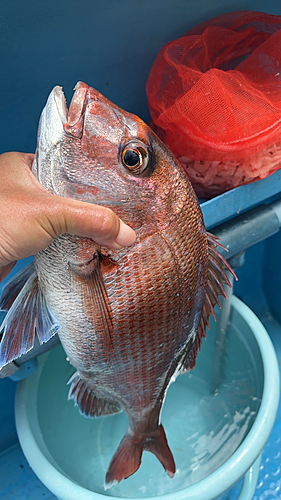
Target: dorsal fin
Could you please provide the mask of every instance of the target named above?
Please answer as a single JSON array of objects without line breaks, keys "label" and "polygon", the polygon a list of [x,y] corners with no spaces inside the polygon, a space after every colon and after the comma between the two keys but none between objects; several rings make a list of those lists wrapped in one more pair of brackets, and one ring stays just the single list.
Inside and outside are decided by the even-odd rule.
[{"label": "dorsal fin", "polygon": [[207,283],[205,300],[203,306],[197,334],[196,338],[191,349],[189,349],[182,365],[182,370],[187,370],[191,369],[195,366],[197,354],[201,346],[203,337],[206,338],[206,327],[209,327],[209,317],[212,315],[216,321],[214,307],[217,303],[221,307],[219,296],[223,295],[226,299],[227,297],[224,287],[226,285],[231,288],[232,286],[226,273],[228,271],[237,279],[236,275],[229,264],[216,248],[219,247],[224,248],[219,242],[217,237],[211,233],[207,232],[208,251],[209,261],[207,276]]}]

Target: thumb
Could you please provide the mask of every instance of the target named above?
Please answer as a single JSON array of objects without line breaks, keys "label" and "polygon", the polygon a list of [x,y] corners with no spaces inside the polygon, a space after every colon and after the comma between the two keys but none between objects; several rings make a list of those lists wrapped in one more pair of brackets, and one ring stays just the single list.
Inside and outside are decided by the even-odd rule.
[{"label": "thumb", "polygon": [[80,236],[89,237],[96,241],[99,245],[114,249],[118,249],[124,246],[130,246],[135,242],[136,238],[135,231],[118,218],[118,216],[109,208],[93,204],[52,195],[52,208],[45,222],[49,227],[45,226],[45,230],[51,234],[52,230],[56,233],[52,236],[55,237],[64,232]]}]

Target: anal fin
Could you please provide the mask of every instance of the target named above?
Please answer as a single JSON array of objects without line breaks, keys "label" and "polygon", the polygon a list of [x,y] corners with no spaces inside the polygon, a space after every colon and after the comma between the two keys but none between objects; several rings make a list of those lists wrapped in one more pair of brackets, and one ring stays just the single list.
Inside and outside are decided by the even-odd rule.
[{"label": "anal fin", "polygon": [[68,400],[73,399],[76,407],[78,405],[80,413],[86,417],[99,417],[107,415],[111,415],[122,411],[121,407],[117,403],[113,403],[99,398],[95,396],[95,395],[87,385],[86,381],[81,378],[78,372],[76,371],[67,384],[71,384],[68,396]]}]

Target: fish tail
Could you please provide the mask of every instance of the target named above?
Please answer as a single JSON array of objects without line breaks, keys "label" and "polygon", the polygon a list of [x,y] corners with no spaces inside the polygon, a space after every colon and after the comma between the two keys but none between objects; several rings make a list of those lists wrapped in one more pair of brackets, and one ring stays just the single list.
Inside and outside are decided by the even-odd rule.
[{"label": "fish tail", "polygon": [[155,432],[147,438],[144,444],[144,449],[153,453],[158,459],[163,466],[168,475],[172,478],[175,474],[176,468],[173,456],[168,444],[165,432],[163,427],[161,423]]},{"label": "fish tail", "polygon": [[170,477],[174,476],[176,468],[173,456],[167,442],[166,434],[162,425],[160,425],[154,432],[143,437],[138,436],[129,429],[122,440],[111,461],[106,474],[105,483],[105,489],[109,488],[114,484],[118,483],[136,472],[140,466],[142,454],[144,450],[152,452],[159,460]]}]

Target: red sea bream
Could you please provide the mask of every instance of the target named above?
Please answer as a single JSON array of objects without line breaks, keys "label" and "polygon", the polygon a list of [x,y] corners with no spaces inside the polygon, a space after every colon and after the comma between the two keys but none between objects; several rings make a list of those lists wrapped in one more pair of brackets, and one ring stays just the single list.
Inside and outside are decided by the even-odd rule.
[{"label": "red sea bream", "polygon": [[36,334],[42,344],[57,332],[70,362],[77,370],[71,379],[69,395],[84,416],[97,417],[126,411],[129,427],[109,465],[105,481],[106,487],[131,475],[140,467],[143,449],[154,453],[170,476],[174,475],[176,467],[160,418],[161,410],[169,384],[181,372],[193,368],[209,316],[223,291],[223,283],[229,283],[225,271],[229,266],[218,252],[216,238],[206,231],[198,200],[182,167],[149,127],[139,118],[119,108],[94,89],[79,82],[68,111],[61,87],[54,88],[42,113],[38,135],[38,145],[32,170],[41,183],[52,193],[110,207],[122,219],[136,231],[137,239],[131,247],[114,250],[103,248],[90,239],[62,234],[47,248],[34,256],[34,262],[6,285],[2,295],[1,308],[9,310],[2,326],[4,333],[0,348],[0,367],[32,348]]}]

